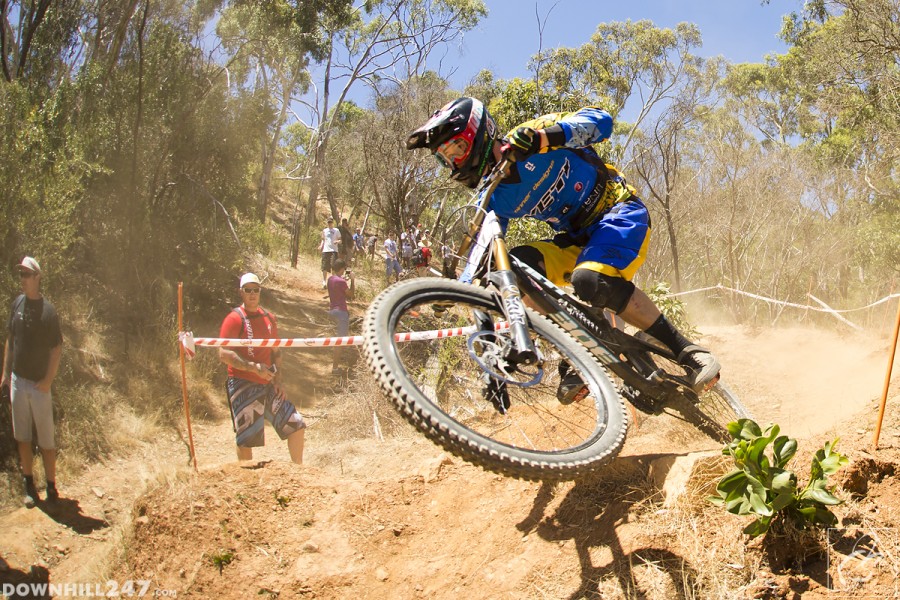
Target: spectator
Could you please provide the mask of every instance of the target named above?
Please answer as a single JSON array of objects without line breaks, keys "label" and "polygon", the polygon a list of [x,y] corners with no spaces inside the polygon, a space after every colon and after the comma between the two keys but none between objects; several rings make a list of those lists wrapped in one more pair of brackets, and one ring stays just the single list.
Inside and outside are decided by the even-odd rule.
[{"label": "spectator", "polygon": [[[244,347],[234,349],[223,347],[219,349],[219,359],[229,367],[226,386],[236,439],[238,460],[252,460],[252,448],[264,446],[264,419],[268,419],[281,439],[286,440],[291,460],[300,465],[302,461],[306,423],[291,402],[286,399],[283,384],[281,349]],[[261,285],[258,276],[248,272],[240,278],[240,293],[243,303],[231,311],[222,322],[220,333],[221,338],[260,339],[278,339],[276,316],[260,307]]]},{"label": "spectator", "polygon": [[360,228],[356,228],[354,235],[353,233],[354,250],[354,254],[358,252],[361,254],[364,248],[364,240],[363,235]]},{"label": "spectator", "polygon": [[442,267],[442,273],[443,277],[454,279],[456,276],[451,267],[452,263],[453,251],[449,245],[446,242],[441,245]]},{"label": "spectator", "polygon": [[401,251],[402,265],[404,270],[407,270],[411,268],[411,261],[413,253],[413,246],[411,240],[411,236],[408,235],[402,242]]},{"label": "spectator", "polygon": [[347,265],[351,264],[354,247],[352,230],[347,219],[343,218],[338,228],[341,240],[339,247],[339,257],[343,259]]},{"label": "spectator", "polygon": [[[347,305],[347,299],[352,300],[355,292],[355,281],[351,270],[347,270],[345,275],[346,263],[339,258],[333,265],[334,274],[328,280],[328,290],[330,307],[329,316],[336,322],[336,336],[345,337],[349,335],[349,311]],[[349,365],[346,359],[346,347],[336,346],[333,355],[332,376],[340,376]]]},{"label": "spectator", "polygon": [[432,255],[427,238],[423,237],[420,241],[414,256],[414,265],[417,271],[417,275],[420,277],[424,277],[428,275],[429,271],[429,266]]},{"label": "spectator", "polygon": [[32,427],[37,431],[37,441],[44,467],[46,482],[46,499],[52,503],[60,497],[56,488],[56,452],[51,387],[59,367],[62,349],[62,338],[58,316],[53,305],[41,295],[42,272],[39,263],[32,257],[26,255],[18,266],[22,293],[13,302],[8,323],[8,336],[5,345],[1,386],[10,386],[13,429],[13,436],[17,443],[24,483],[24,505],[33,508],[39,499],[33,477]]},{"label": "spectator", "polygon": [[321,236],[322,238],[319,247],[322,253],[321,266],[323,276],[322,287],[326,289],[328,275],[332,270],[332,264],[337,257],[341,236],[340,231],[334,227],[334,219],[330,217],[327,220],[327,226],[322,232]]},{"label": "spectator", "polygon": [[367,238],[367,242],[368,254],[371,261],[374,261],[375,253],[375,249],[377,242],[377,235],[373,234]]},{"label": "spectator", "polygon": [[385,252],[385,264],[386,278],[388,285],[390,282],[392,273],[395,277],[395,281],[399,281],[399,277],[401,270],[400,264],[398,258],[398,250],[396,241],[393,240],[393,234],[389,232],[383,245]]}]

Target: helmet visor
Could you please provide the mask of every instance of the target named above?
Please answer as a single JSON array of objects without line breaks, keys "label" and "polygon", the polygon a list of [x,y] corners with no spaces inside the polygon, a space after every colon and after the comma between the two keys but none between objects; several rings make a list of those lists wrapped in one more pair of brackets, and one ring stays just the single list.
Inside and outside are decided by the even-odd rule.
[{"label": "helmet visor", "polygon": [[464,136],[460,135],[449,140],[438,146],[434,152],[434,156],[441,165],[454,171],[460,168],[465,162],[469,156],[471,149],[471,144]]}]

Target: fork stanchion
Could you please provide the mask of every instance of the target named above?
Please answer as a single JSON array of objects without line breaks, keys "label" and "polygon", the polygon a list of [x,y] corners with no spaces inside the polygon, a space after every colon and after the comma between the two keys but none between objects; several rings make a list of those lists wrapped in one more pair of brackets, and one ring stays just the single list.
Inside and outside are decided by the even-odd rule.
[{"label": "fork stanchion", "polygon": [[900,301],[898,301],[898,307],[896,320],[892,342],[883,391],[881,399],[878,418],[873,441],[873,451],[878,450],[878,443],[885,411],[887,398],[891,381],[891,377],[898,341],[898,337],[900,337]]}]

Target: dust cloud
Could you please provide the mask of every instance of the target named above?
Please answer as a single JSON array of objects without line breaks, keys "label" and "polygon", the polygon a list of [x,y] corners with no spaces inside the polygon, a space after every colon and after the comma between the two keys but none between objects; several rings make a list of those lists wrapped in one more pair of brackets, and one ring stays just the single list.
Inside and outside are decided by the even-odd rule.
[{"label": "dust cloud", "polygon": [[[834,427],[867,409],[871,410],[874,425],[887,367],[890,339],[871,333],[841,333],[820,328],[798,326],[758,329],[717,324],[698,327],[704,335],[701,341],[715,352],[723,366],[723,381],[735,391],[761,425],[777,422],[785,434],[799,438],[805,438],[825,433],[831,433]],[[895,358],[893,377],[898,377],[898,362]],[[843,432],[834,430],[835,435],[842,436]]]}]

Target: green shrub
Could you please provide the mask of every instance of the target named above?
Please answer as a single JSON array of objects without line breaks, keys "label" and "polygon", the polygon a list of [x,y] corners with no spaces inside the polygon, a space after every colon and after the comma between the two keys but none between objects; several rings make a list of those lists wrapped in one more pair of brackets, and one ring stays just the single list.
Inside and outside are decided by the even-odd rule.
[{"label": "green shrub", "polygon": [[[837,440],[826,443],[812,459],[810,479],[805,488],[799,489],[797,475],[785,468],[797,451],[797,440],[779,434],[779,425],[771,425],[763,433],[755,422],[749,419],[741,419],[727,426],[733,440],[723,448],[723,454],[731,456],[736,468],[721,479],[716,488],[718,495],[709,497],[710,501],[737,515],[755,515],[755,520],[745,527],[743,532],[753,537],[765,534],[774,523],[781,519],[789,519],[801,529],[809,525],[834,525],[837,521],[835,515],[826,507],[842,503],[828,488],[828,478],[849,461],[847,457],[835,451]],[[767,450],[772,443],[771,453]]]},{"label": "green shrub", "polygon": [[689,338],[694,338],[699,337],[699,333],[690,322],[683,302],[679,299],[671,294],[671,290],[668,283],[660,282],[644,290],[648,296],[673,325]]}]

